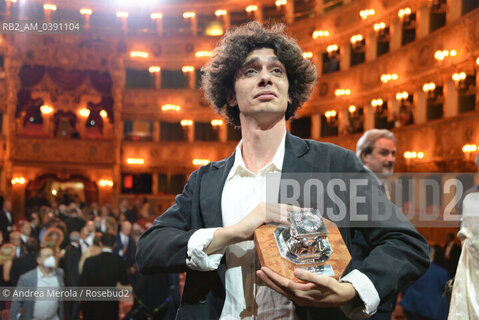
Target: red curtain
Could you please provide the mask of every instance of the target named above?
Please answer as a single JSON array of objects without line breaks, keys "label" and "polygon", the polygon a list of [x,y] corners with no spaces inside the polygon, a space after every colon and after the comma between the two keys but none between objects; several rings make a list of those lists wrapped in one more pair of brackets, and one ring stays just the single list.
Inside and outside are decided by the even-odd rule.
[{"label": "red curtain", "polygon": [[20,70],[19,76],[20,76],[21,83],[21,87],[24,88],[28,88],[33,86],[39,83],[43,77],[45,73],[46,68],[43,66],[30,66],[24,65]]},{"label": "red curtain", "polygon": [[84,81],[87,75],[87,72],[78,70],[66,71],[60,68],[47,68],[47,72],[50,78],[60,89],[65,90],[72,90],[80,86]]},{"label": "red curtain", "polygon": [[112,87],[112,80],[110,75],[108,72],[72,70],[70,71],[59,68],[54,68],[42,66],[32,66],[24,65],[20,70],[20,77],[22,89],[29,88],[39,83],[47,72],[50,78],[60,89],[67,90],[72,90],[83,84],[88,75],[94,89],[101,93],[103,95],[109,95]]}]

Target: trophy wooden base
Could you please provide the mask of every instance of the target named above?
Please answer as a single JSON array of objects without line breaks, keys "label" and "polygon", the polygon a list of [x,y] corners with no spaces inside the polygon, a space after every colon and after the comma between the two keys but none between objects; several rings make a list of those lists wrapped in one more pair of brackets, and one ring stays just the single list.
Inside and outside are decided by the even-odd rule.
[{"label": "trophy wooden base", "polygon": [[327,262],[304,265],[298,265],[282,257],[277,246],[273,233],[277,226],[275,225],[264,225],[256,229],[254,233],[254,239],[257,252],[261,265],[269,268],[279,274],[296,282],[304,282],[294,277],[294,267],[303,267],[319,265],[331,265],[334,272],[334,278],[339,279],[350,262],[351,257],[342,237],[336,225],[323,217],[323,219],[328,231],[328,239],[333,249],[333,253]]}]

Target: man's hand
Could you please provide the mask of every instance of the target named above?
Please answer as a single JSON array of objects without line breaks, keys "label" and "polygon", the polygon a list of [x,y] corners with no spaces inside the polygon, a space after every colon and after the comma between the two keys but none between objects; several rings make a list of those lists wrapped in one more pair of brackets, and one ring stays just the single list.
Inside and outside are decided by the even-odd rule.
[{"label": "man's hand", "polygon": [[270,287],[294,302],[300,306],[327,307],[336,307],[351,301],[357,294],[352,284],[345,282],[340,283],[335,279],[329,276],[317,275],[302,269],[295,269],[294,273],[297,278],[307,282],[308,283],[296,283],[289,279],[283,277],[266,267],[263,267],[257,271],[257,275]]},{"label": "man's hand", "polygon": [[244,218],[236,224],[223,228],[218,229],[215,233],[212,242],[203,250],[207,254],[214,253],[223,249],[229,245],[240,242],[253,239],[255,229],[265,224],[278,224],[289,225],[288,214],[291,211],[301,210],[299,207],[283,204],[261,202]]},{"label": "man's hand", "polygon": [[243,240],[249,240],[253,239],[254,232],[256,229],[264,224],[276,224],[289,225],[289,212],[292,211],[300,210],[299,207],[283,204],[261,202],[257,207],[244,218],[234,226],[239,235]]}]

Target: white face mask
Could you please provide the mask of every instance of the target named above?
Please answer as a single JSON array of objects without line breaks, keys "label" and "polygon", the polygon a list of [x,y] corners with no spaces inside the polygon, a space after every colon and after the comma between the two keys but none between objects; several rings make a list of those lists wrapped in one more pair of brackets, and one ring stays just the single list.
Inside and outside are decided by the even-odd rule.
[{"label": "white face mask", "polygon": [[54,257],[52,256],[50,256],[44,260],[43,265],[46,268],[55,268],[55,264],[56,262]]}]

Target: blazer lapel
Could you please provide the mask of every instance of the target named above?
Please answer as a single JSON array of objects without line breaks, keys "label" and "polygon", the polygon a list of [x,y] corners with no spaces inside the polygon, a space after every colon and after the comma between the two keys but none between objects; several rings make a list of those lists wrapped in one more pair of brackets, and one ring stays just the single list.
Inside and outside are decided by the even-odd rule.
[{"label": "blazer lapel", "polygon": [[306,142],[302,139],[291,134],[287,131],[285,142],[285,153],[283,161],[282,173],[303,172],[308,172],[308,168],[310,170],[311,165],[301,158],[309,152],[309,147]]},{"label": "blazer lapel", "polygon": [[222,193],[226,179],[234,163],[235,155],[235,151],[231,156],[224,160],[212,163],[211,168],[205,172],[201,180],[200,208],[202,213],[204,226],[207,228],[223,227],[221,204]]}]

